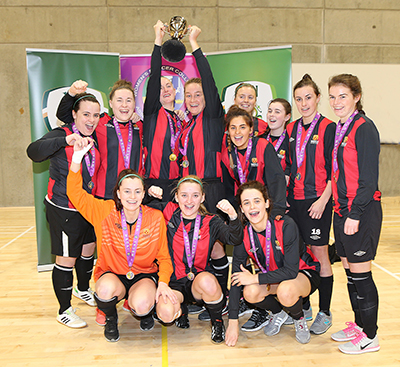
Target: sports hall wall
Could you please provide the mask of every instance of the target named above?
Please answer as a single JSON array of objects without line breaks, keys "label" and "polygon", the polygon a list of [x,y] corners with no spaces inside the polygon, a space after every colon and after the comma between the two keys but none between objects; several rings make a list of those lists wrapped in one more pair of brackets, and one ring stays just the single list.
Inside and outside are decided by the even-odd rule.
[{"label": "sports hall wall", "polygon": [[[338,72],[349,71],[358,75],[362,68],[361,82],[364,88],[366,113],[375,121],[385,127],[393,144],[383,144],[381,154],[380,187],[385,196],[400,195],[400,171],[397,166],[400,159],[398,104],[394,99],[398,92],[398,86],[393,88],[395,81],[399,84],[400,65],[400,1],[396,0],[203,0],[195,5],[193,1],[183,0],[0,0],[0,206],[32,206],[33,202],[32,164],[24,151],[31,140],[25,48],[33,48],[114,52],[122,54],[150,54],[154,38],[153,25],[159,19],[166,21],[173,15],[184,15],[191,24],[197,24],[202,30],[199,42],[205,52],[211,52],[292,44],[293,66],[293,80],[297,81],[305,72],[319,76],[315,79],[323,91],[323,99],[327,100],[326,77]],[[320,107],[321,112],[330,116],[329,106],[324,103]]]}]

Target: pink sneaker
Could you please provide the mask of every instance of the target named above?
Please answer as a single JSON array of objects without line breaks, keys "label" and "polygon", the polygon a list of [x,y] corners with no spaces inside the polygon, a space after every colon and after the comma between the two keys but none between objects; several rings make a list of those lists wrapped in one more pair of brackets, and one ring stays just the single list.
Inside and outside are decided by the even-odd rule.
[{"label": "pink sneaker", "polygon": [[344,344],[339,345],[339,350],[346,354],[359,354],[378,351],[380,348],[378,337],[376,334],[373,339],[369,339],[364,332],[360,332],[355,339]]},{"label": "pink sneaker", "polygon": [[104,313],[100,310],[97,307],[96,310],[96,320],[95,318],[96,323],[100,326],[105,326],[106,322],[106,317]]},{"label": "pink sneaker", "polygon": [[345,322],[348,327],[335,333],[331,335],[331,338],[335,341],[341,342],[350,341],[354,339],[362,332],[362,328],[359,327],[356,323],[352,322]]}]

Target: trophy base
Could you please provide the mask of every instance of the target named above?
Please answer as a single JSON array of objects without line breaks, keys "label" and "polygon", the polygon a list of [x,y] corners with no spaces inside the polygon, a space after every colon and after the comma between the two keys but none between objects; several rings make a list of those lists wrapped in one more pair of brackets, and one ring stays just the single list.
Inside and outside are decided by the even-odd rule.
[{"label": "trophy base", "polygon": [[182,61],[184,59],[186,52],[186,48],[184,44],[180,41],[176,39],[171,39],[167,41],[161,46],[161,53],[164,58],[165,59],[170,62],[174,63]]}]

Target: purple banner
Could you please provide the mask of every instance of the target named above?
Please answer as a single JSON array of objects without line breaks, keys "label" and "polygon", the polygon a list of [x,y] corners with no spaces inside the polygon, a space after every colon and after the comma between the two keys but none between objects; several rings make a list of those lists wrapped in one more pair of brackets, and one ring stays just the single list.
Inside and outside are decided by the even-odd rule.
[{"label": "purple banner", "polygon": [[[121,56],[120,57],[121,78],[131,81],[134,87],[136,102],[136,111],[143,119],[143,107],[147,89],[147,81],[150,74],[150,55],[143,55],[139,56],[131,55]],[[162,60],[162,75],[170,78],[176,91],[175,106],[176,109],[182,109],[184,102],[184,85],[187,80],[196,77],[200,77],[197,69],[195,60],[192,55],[186,55],[184,59],[178,63],[170,63],[163,59]]]}]

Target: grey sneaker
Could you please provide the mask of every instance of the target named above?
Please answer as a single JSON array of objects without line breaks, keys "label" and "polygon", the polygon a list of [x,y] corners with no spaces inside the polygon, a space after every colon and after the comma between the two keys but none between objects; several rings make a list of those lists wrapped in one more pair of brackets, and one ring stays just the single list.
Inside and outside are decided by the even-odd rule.
[{"label": "grey sneaker", "polygon": [[310,329],[311,332],[318,335],[321,334],[325,333],[332,325],[332,314],[330,311],[330,316],[327,316],[324,312],[320,311],[317,315]]},{"label": "grey sneaker", "polygon": [[269,323],[269,319],[270,317],[268,311],[260,309],[254,309],[254,310],[251,316],[246,323],[242,325],[241,330],[250,332],[253,331],[257,331],[268,324]]},{"label": "grey sneaker", "polygon": [[[312,309],[311,304],[308,310],[304,309],[303,308],[303,313],[306,320],[307,321],[311,321],[313,317],[312,316]],[[285,322],[284,325],[292,325],[293,323],[293,319],[289,314],[289,316]]]},{"label": "grey sneaker", "polygon": [[253,309],[249,307],[249,306],[246,301],[242,298],[241,298],[239,302],[239,312],[238,316],[240,317],[248,313],[252,313]]},{"label": "grey sneaker", "polygon": [[264,333],[268,336],[272,336],[278,334],[282,325],[283,325],[286,320],[288,316],[288,314],[283,310],[282,309],[279,313],[275,314],[274,314],[270,317],[269,322],[265,327],[264,329]]},{"label": "grey sneaker", "polygon": [[299,343],[305,344],[309,342],[311,337],[310,336],[310,332],[308,329],[307,323],[305,317],[303,317],[298,320],[294,320],[296,339]]}]

